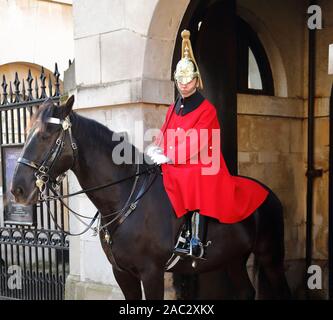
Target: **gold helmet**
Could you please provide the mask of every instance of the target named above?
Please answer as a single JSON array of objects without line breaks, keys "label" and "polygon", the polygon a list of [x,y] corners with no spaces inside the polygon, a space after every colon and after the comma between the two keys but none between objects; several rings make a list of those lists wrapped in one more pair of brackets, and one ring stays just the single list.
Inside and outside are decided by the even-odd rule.
[{"label": "gold helmet", "polygon": [[182,53],[181,60],[177,64],[175,74],[174,72],[174,77],[177,82],[182,84],[186,84],[193,80],[193,79],[197,77],[199,81],[199,88],[202,89],[203,85],[201,77],[198,66],[195,60],[191,44],[190,37],[190,31],[184,29],[181,34],[182,38]]}]

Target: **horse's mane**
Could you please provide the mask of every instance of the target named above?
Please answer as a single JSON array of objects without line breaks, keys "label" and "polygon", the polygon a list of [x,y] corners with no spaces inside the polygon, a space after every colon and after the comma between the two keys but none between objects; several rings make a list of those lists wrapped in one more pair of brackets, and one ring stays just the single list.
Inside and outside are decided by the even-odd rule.
[{"label": "horse's mane", "polygon": [[33,114],[27,126],[26,130],[27,132],[37,124],[37,120],[40,119],[40,129],[42,132],[45,131],[46,127],[46,121],[49,117],[54,116],[55,108],[52,101],[50,100],[46,100]]},{"label": "horse's mane", "polygon": [[[129,142],[121,135],[111,130],[104,125],[92,119],[87,118],[71,111],[70,116],[71,122],[76,135],[88,144],[92,144],[96,148],[102,151],[109,153],[120,143],[123,143],[125,148],[132,148],[132,153],[137,152],[136,147]],[[39,120],[38,124],[41,131],[46,131],[47,119],[50,117],[64,118],[64,114],[62,114],[63,108],[55,106],[51,100],[46,100],[34,114],[29,125],[29,129],[35,125],[37,120]]]},{"label": "horse's mane", "polygon": [[92,119],[87,118],[78,114],[74,112],[71,112],[70,116],[73,127],[77,135],[78,133],[82,139],[88,143],[94,145],[98,148],[105,148],[105,151],[109,152],[114,149],[115,146],[122,142],[127,146],[125,147],[131,147],[135,149],[134,145],[126,141],[123,136],[111,130],[104,125]]}]

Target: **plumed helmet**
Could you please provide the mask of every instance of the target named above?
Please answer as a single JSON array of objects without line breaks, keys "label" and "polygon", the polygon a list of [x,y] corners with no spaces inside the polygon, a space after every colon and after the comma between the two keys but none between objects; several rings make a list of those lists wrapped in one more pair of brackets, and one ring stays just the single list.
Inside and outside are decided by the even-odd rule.
[{"label": "plumed helmet", "polygon": [[184,29],[181,34],[182,38],[182,47],[181,60],[177,64],[176,69],[174,75],[175,80],[179,83],[183,84],[187,84],[195,78],[198,77],[199,83],[199,88],[202,89],[203,85],[201,77],[198,66],[195,60],[191,44],[190,37],[190,31]]}]

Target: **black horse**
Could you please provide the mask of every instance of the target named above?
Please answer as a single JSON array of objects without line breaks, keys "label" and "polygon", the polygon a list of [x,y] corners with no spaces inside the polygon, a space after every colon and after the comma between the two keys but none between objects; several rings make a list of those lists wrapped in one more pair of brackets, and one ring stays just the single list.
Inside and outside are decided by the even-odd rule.
[{"label": "black horse", "polygon": [[[142,299],[141,282],[147,299],[164,299],[164,278],[165,266],[172,254],[175,243],[185,218],[176,218],[163,185],[162,176],[158,174],[153,184],[138,202],[135,211],[121,224],[117,226],[119,219],[115,219],[114,223],[108,224],[115,217],[109,214],[122,209],[133,191],[134,177],[104,189],[86,192],[89,198],[100,211],[102,225],[109,224],[100,230],[101,243],[106,255],[113,266],[114,275],[126,299]],[[133,151],[133,161],[136,148],[132,145],[123,141],[119,135],[97,122],[78,115],[71,111],[75,99],[71,97],[64,106],[55,106],[50,99],[44,103],[36,114],[22,153],[22,158],[17,165],[12,184],[12,191],[17,201],[25,205],[38,202],[38,189],[36,185],[36,172],[41,172],[37,168],[53,159],[47,174],[53,179],[68,170],[73,170],[82,188],[86,189],[122,179],[135,174],[138,168],[143,172],[149,165],[145,162],[138,167],[134,162],[117,164],[113,162],[112,152],[121,142]],[[206,250],[206,260],[200,260],[195,268],[191,266],[192,261],[184,259],[169,271],[185,274],[201,273],[224,268],[239,295],[239,299],[253,299],[256,292],[248,276],[246,264],[250,254],[254,253],[259,266],[258,289],[258,298],[267,298],[284,299],[289,298],[290,294],[284,271],[284,230],[282,206],[275,194],[271,191],[263,204],[248,218],[236,224],[223,224],[209,218],[207,237],[212,243]],[[137,181],[138,191],[144,185],[148,174],[143,174]],[[65,118],[70,120],[71,130],[64,126]],[[55,156],[52,153],[57,145],[62,145]],[[56,143],[60,136],[64,143]],[[48,121],[50,118],[59,120]]]}]

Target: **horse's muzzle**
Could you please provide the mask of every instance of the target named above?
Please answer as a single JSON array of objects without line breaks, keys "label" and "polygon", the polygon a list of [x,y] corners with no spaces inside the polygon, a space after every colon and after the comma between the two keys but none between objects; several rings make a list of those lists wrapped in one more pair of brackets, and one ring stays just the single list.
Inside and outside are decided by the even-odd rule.
[{"label": "horse's muzzle", "polygon": [[29,205],[34,204],[37,202],[38,198],[38,194],[37,189],[34,189],[30,194],[26,194],[23,187],[19,186],[16,186],[11,188],[11,192],[14,196],[15,198],[15,202],[24,205]]}]

